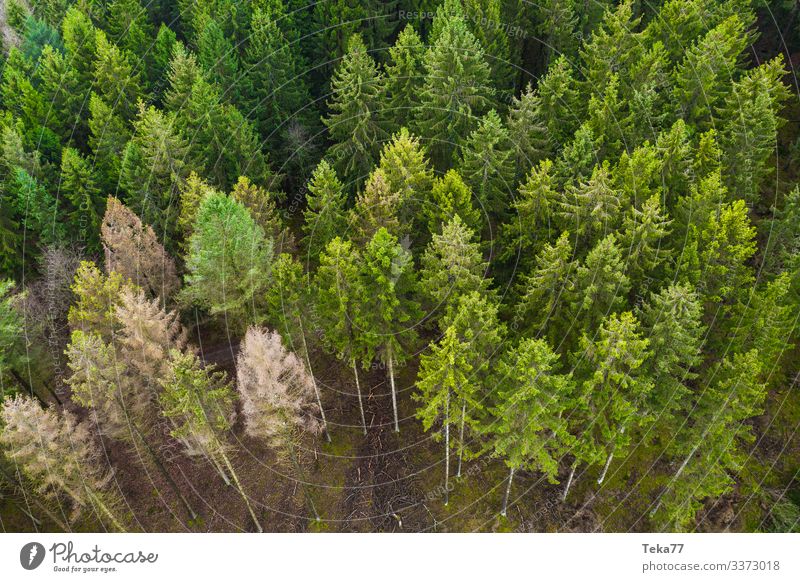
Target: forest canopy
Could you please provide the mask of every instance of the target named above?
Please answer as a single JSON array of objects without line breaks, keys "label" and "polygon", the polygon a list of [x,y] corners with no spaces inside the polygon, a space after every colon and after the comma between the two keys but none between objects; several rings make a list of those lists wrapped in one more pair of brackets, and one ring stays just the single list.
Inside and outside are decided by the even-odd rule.
[{"label": "forest canopy", "polygon": [[495,0],[322,1],[270,0],[2,0],[0,92],[0,524],[12,531],[800,531],[799,357],[800,275],[800,113],[794,69],[800,50],[799,4],[780,0],[549,1]]}]

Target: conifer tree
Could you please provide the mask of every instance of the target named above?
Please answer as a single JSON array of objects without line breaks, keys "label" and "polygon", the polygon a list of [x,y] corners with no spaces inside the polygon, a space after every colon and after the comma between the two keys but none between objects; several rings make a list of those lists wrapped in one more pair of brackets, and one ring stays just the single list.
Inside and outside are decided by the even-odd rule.
[{"label": "conifer tree", "polygon": [[106,341],[110,341],[120,327],[120,323],[116,316],[116,312],[123,290],[131,285],[121,275],[112,271],[106,276],[91,261],[82,261],[76,272],[71,289],[75,297],[75,302],[69,307],[68,318],[69,327],[72,331],[79,330],[98,334]]},{"label": "conifer tree", "polygon": [[671,221],[661,207],[659,194],[654,194],[639,207],[630,206],[623,220],[620,243],[627,256],[628,268],[632,281],[637,282],[642,282],[660,266],[669,254],[669,250],[665,248],[666,239],[670,232],[669,228]]},{"label": "conifer tree", "polygon": [[34,240],[45,244],[59,242],[65,240],[65,225],[57,220],[57,202],[43,184],[21,167],[16,167],[13,172],[7,186],[23,233],[29,233]]},{"label": "conifer tree", "polygon": [[583,118],[583,102],[579,96],[577,83],[574,72],[566,56],[561,55],[547,68],[547,72],[541,79],[537,88],[541,103],[541,110],[551,146],[555,147],[568,142],[580,125]]},{"label": "conifer tree", "polygon": [[347,52],[337,67],[331,82],[331,98],[328,103],[330,114],[323,120],[334,143],[327,155],[340,175],[349,179],[357,180],[366,175],[374,165],[379,145],[386,134],[380,118],[385,94],[385,80],[359,35],[355,34],[348,41]]},{"label": "conifer tree", "polygon": [[177,231],[181,237],[184,247],[188,246],[191,235],[193,233],[198,210],[207,196],[218,192],[199,176],[196,172],[192,171],[186,179],[180,188],[179,203],[180,209],[176,223]]},{"label": "conifer tree", "polygon": [[276,202],[280,197],[279,193],[270,192],[254,183],[248,177],[240,176],[233,188],[230,195],[233,199],[245,206],[256,223],[263,229],[266,236],[273,239],[276,249],[288,250],[293,247],[294,240],[290,231],[284,226],[282,218],[277,209]]},{"label": "conifer tree", "polygon": [[554,353],[545,340],[537,339],[524,339],[517,347],[511,348],[501,361],[497,371],[499,384],[498,404],[492,411],[492,420],[488,427],[493,455],[502,458],[509,469],[509,474],[501,515],[506,515],[513,478],[516,471],[526,469],[543,472],[550,483],[557,483],[556,477],[560,458],[571,446],[572,440],[564,414],[569,412],[572,402],[576,396],[574,383],[570,376],[557,373],[558,355]]},{"label": "conifer tree", "polygon": [[526,180],[519,188],[519,194],[511,204],[515,214],[503,227],[502,234],[507,246],[501,251],[502,258],[518,257],[519,265],[524,269],[530,262],[528,258],[538,252],[543,243],[553,238],[558,200],[559,196],[556,190],[556,178],[553,174],[553,163],[547,158],[531,168]]},{"label": "conifer tree", "polygon": [[[311,99],[296,52],[297,45],[290,45],[280,27],[280,19],[287,18],[285,14],[270,14],[257,7],[253,11],[249,41],[243,59],[243,69],[246,76],[244,89],[247,117],[254,120],[260,132],[272,146],[273,151],[286,144],[287,136],[293,121],[309,129],[316,131],[314,118],[316,111],[311,104]],[[285,160],[293,151],[282,152],[281,159]]]},{"label": "conifer tree", "polygon": [[145,69],[143,65],[149,64],[151,57],[149,53],[156,35],[152,25],[147,11],[138,0],[112,0],[108,5],[106,15],[107,25],[106,29],[114,42],[139,60],[139,68]]},{"label": "conifer tree", "polygon": [[13,280],[0,280],[0,395],[4,398],[13,392],[13,384],[12,379],[22,387],[26,387],[27,383],[19,373],[28,362],[25,337],[25,323],[22,314],[18,308],[19,296],[12,293]]},{"label": "conifer tree", "polygon": [[689,183],[692,178],[692,154],[688,127],[682,119],[678,119],[669,130],[665,130],[658,136],[655,146],[660,161],[660,165],[663,197],[666,203],[667,208],[672,208],[679,195],[688,191]]},{"label": "conifer tree", "polygon": [[720,104],[729,87],[732,78],[735,78],[743,50],[749,45],[750,39],[746,33],[742,22],[737,15],[733,15],[712,29],[702,38],[686,50],[682,63],[675,69],[673,83],[673,103],[684,113],[683,117],[688,123],[701,129],[705,129],[709,126],[716,107]]},{"label": "conifer tree", "polygon": [[509,44],[509,35],[502,25],[502,0],[462,0],[467,19],[471,22],[471,29],[483,50],[487,62],[490,67],[493,84],[501,93],[510,93],[514,85],[515,73],[511,60],[511,52]]},{"label": "conifer tree", "polygon": [[66,56],[48,44],[43,48],[36,72],[40,80],[40,84],[38,89],[46,108],[45,115],[43,119],[44,124],[58,134],[63,141],[74,140],[75,144],[84,145],[86,138],[86,126],[82,117],[83,99],[86,86],[82,86],[77,71],[71,64]]},{"label": "conifer tree", "polygon": [[88,123],[90,133],[88,142],[93,154],[91,158],[95,175],[101,191],[112,193],[116,192],[121,178],[121,160],[130,136],[130,133],[123,119],[114,112],[113,108],[93,91],[89,100],[89,107],[90,117]]},{"label": "conifer tree", "polygon": [[758,202],[761,187],[770,170],[767,163],[775,152],[778,132],[784,122],[779,113],[791,94],[781,80],[786,74],[781,54],[775,59],[747,72],[733,87],[726,97],[720,113],[722,129],[720,136],[720,145],[724,156],[725,180],[731,192],[751,203]]},{"label": "conifer tree", "polygon": [[227,485],[234,484],[243,500],[258,532],[263,530],[253,510],[249,499],[230,460],[227,444],[224,439],[224,433],[231,429],[235,412],[233,391],[224,372],[202,367],[197,356],[173,350],[170,356],[171,363],[169,376],[161,380],[162,392],[158,395],[162,413],[172,424],[171,435],[182,443],[188,455],[200,455],[206,458],[215,468]]},{"label": "conifer tree", "polygon": [[618,224],[623,203],[620,191],[615,188],[608,163],[604,163],[595,167],[590,179],[577,185],[569,185],[559,204],[559,212],[562,223],[574,232],[580,247],[593,244],[601,234],[615,231]]},{"label": "conifer tree", "polygon": [[164,93],[167,87],[167,80],[170,62],[174,51],[178,41],[176,33],[168,26],[162,22],[156,35],[154,43],[151,50],[151,63],[148,69],[148,77],[153,94],[159,104],[163,102]]},{"label": "conifer tree", "polygon": [[614,7],[608,5],[602,19],[602,24],[595,29],[588,41],[583,46],[580,52],[585,65],[587,86],[593,95],[605,93],[614,73],[618,72],[625,76],[628,70],[641,55],[642,45],[636,33],[641,17],[634,15],[634,1],[625,0]]},{"label": "conifer tree", "polygon": [[[260,147],[260,141],[253,126],[235,106],[225,103],[217,88],[203,78],[197,78],[192,85],[187,100],[175,117],[175,123],[188,140],[188,146],[192,156],[202,163],[210,177],[217,185],[224,189],[230,188],[240,176],[246,176],[270,188],[278,186],[271,173],[266,155]],[[176,94],[171,94],[169,98],[174,99]]]},{"label": "conifer tree", "polygon": [[19,49],[13,47],[3,65],[2,78],[0,85],[0,94],[5,109],[23,122],[24,132],[20,132],[23,137],[34,136],[38,140],[42,138],[42,124],[45,118],[45,104],[41,94],[33,83],[33,69],[32,62],[23,55]]},{"label": "conifer tree", "polygon": [[672,284],[653,294],[640,312],[644,337],[649,340],[650,357],[644,364],[648,374],[653,378],[653,388],[650,395],[648,408],[662,426],[669,428],[681,411],[688,413],[691,401],[691,391],[688,384],[697,377],[697,371],[703,359],[702,352],[705,328],[702,322],[702,307],[697,293],[686,283]]},{"label": "conifer tree", "polygon": [[543,40],[547,56],[545,61],[548,65],[558,56],[563,55],[572,61],[577,58],[579,24],[578,3],[573,0],[542,0],[533,7],[537,25],[537,33]]},{"label": "conifer tree", "polygon": [[748,215],[748,210],[743,200],[737,200],[721,207],[710,215],[697,236],[701,277],[700,287],[705,301],[712,304],[726,304],[738,297],[743,297],[752,285],[753,279],[752,267],[748,263],[756,250],[755,230],[751,225]]},{"label": "conifer tree", "polygon": [[566,144],[556,162],[556,174],[559,178],[560,183],[574,185],[589,178],[599,159],[596,139],[589,124],[584,122],[575,133],[573,139]]},{"label": "conifer tree", "polygon": [[[449,327],[438,345],[431,346],[431,354],[422,354],[420,368],[416,384],[419,393],[414,398],[421,403],[416,415],[422,422],[424,431],[428,431],[436,424],[441,423],[445,444],[445,506],[449,503],[450,455],[451,441],[450,432],[451,426],[460,422],[459,412],[452,402],[456,400],[463,400],[466,407],[481,407],[480,403],[475,399],[470,374],[472,368],[469,362],[469,347],[458,341],[454,328]],[[465,422],[477,425],[471,415]],[[442,435],[438,434],[434,438],[441,439]]]},{"label": "conifer tree", "polygon": [[83,407],[89,408],[100,432],[110,437],[132,443],[137,451],[142,445],[149,460],[160,473],[183,506],[191,519],[195,519],[197,515],[165,467],[162,459],[146,437],[153,424],[153,404],[157,382],[169,372],[168,349],[184,347],[178,331],[180,327],[175,313],[167,314],[154,302],[148,302],[141,291],[136,293],[126,289],[117,313],[122,325],[118,351],[112,344],[105,344],[101,337],[91,332],[74,331],[66,352],[71,375],[67,380],[72,390],[72,398]]},{"label": "conifer tree", "polygon": [[142,103],[137,119],[134,124],[134,134],[125,149],[121,164],[122,184],[128,195],[126,200],[133,211],[154,228],[157,235],[172,241],[178,214],[175,202],[178,198],[180,186],[192,167],[187,143],[177,131],[173,115],[163,113],[152,106],[146,108]]},{"label": "conifer tree", "polygon": [[442,226],[458,216],[462,222],[474,232],[479,232],[482,221],[482,214],[480,209],[475,207],[473,199],[473,193],[456,170],[450,169],[442,176],[434,180],[431,190],[430,202],[424,205],[422,209],[427,218],[428,232],[432,234],[438,233]]},{"label": "conifer tree", "polygon": [[425,47],[413,25],[409,23],[400,33],[393,47],[389,48],[389,62],[386,66],[386,86],[387,102],[385,115],[391,126],[396,127],[401,127],[408,124],[410,119],[414,117],[424,79],[423,71],[425,52]]},{"label": "conifer tree", "polygon": [[762,413],[766,387],[760,380],[762,367],[757,349],[723,360],[713,371],[711,384],[703,392],[693,429],[673,444],[673,456],[680,464],[653,505],[650,516],[674,529],[689,529],[704,499],[718,497],[731,490],[733,483],[732,475],[740,471],[745,461],[742,445],[752,443],[754,437],[750,424],[744,420]]},{"label": "conifer tree", "polygon": [[632,313],[612,314],[601,323],[595,340],[590,340],[585,335],[580,342],[586,366],[580,390],[588,403],[591,419],[586,429],[606,456],[604,467],[597,484],[602,484],[614,456],[623,452],[632,441],[632,433],[636,434],[636,429],[647,424],[651,417],[651,412],[646,409],[646,401],[652,389],[652,379],[640,373],[640,368],[649,355],[649,340],[642,337],[639,323]]},{"label": "conifer tree", "polygon": [[459,170],[465,181],[472,189],[478,200],[491,215],[502,216],[506,213],[509,198],[514,186],[514,164],[511,144],[507,130],[495,111],[491,110],[480,122],[479,127],[471,133],[462,149]]},{"label": "conifer tree", "polygon": [[94,63],[94,82],[93,86],[107,103],[112,104],[114,111],[127,121],[131,121],[135,117],[138,107],[137,103],[144,95],[141,84],[139,72],[131,63],[129,53],[122,50],[110,41],[102,30],[96,30],[96,59]]},{"label": "conifer tree", "polygon": [[322,160],[313,172],[308,184],[306,198],[307,208],[304,212],[304,219],[303,230],[305,234],[305,246],[309,259],[316,260],[329,243],[337,236],[344,235],[347,225],[347,218],[345,212],[346,198],[344,187],[333,168],[326,160]]},{"label": "conifer tree", "polygon": [[460,401],[461,409],[458,434],[455,440],[458,447],[458,460],[456,476],[461,477],[464,458],[476,456],[480,453],[480,443],[477,437],[485,422],[485,402],[491,398],[495,389],[494,364],[507,337],[507,327],[498,319],[498,303],[492,295],[478,291],[472,291],[457,297],[449,304],[445,313],[439,322],[439,329],[445,332],[451,327],[455,329],[456,337],[469,348],[469,359],[472,369],[470,390],[474,400],[482,402],[480,406],[472,405],[467,411],[467,401],[463,396]]},{"label": "conifer tree", "polygon": [[626,273],[625,262],[622,251],[614,234],[609,234],[590,250],[585,260],[575,271],[575,283],[568,297],[571,316],[576,320],[575,325],[584,330],[594,330],[607,315],[624,307],[627,302],[627,295],[630,288],[630,281]]},{"label": "conifer tree", "polygon": [[430,195],[433,179],[433,173],[428,161],[425,149],[420,143],[419,138],[412,136],[404,126],[383,148],[380,155],[379,167],[385,176],[389,190],[398,196],[400,205],[398,216],[403,223],[412,223],[420,212],[420,208]]},{"label": "conifer tree", "polygon": [[494,94],[490,79],[491,72],[483,57],[483,52],[478,41],[469,30],[463,18],[455,17],[443,21],[441,31],[435,38],[425,57],[425,81],[421,91],[418,109],[416,114],[417,124],[415,131],[425,138],[435,167],[443,169],[452,162],[461,142],[476,126],[475,120],[490,108]]},{"label": "conifer tree", "polygon": [[352,243],[337,236],[330,241],[319,257],[320,263],[314,282],[316,312],[319,324],[324,331],[322,341],[337,357],[352,367],[355,381],[363,432],[367,432],[358,366],[366,367],[371,363],[374,347],[375,333],[368,326],[368,308],[369,300],[367,288],[360,272],[362,257]]},{"label": "conifer tree", "polygon": [[442,227],[441,234],[434,234],[432,239],[421,259],[421,267],[419,277],[419,289],[428,307],[427,313],[439,312],[439,317],[443,313],[462,296],[473,291],[487,292],[490,281],[487,277],[488,265],[483,259],[479,244],[473,241],[474,234],[457,215]]},{"label": "conifer tree", "polygon": [[377,336],[375,342],[380,359],[388,368],[393,406],[395,432],[399,432],[399,422],[394,371],[394,366],[404,361],[406,354],[403,344],[414,341],[413,322],[417,314],[418,306],[410,297],[416,283],[414,275],[411,253],[400,244],[385,228],[381,227],[367,244],[364,255],[364,264],[362,275],[370,300],[368,309],[369,325]]},{"label": "conifer tree", "polygon": [[745,353],[753,349],[757,349],[762,365],[763,379],[768,386],[776,385],[783,381],[782,372],[784,368],[781,363],[798,337],[798,300],[796,294],[792,292],[792,275],[788,272],[783,272],[774,279],[756,290],[749,304],[740,308],[742,317],[736,337],[733,341],[739,353]]},{"label": "conifer tree", "polygon": [[190,237],[185,279],[186,286],[181,292],[181,298],[188,303],[208,310],[211,315],[223,315],[228,326],[236,330],[247,328],[248,319],[257,314],[272,259],[273,243],[256,223],[243,205],[224,195],[213,192],[204,199],[199,208],[193,233]]},{"label": "conifer tree", "polygon": [[551,153],[551,145],[548,138],[546,122],[542,111],[541,100],[538,93],[534,90],[529,82],[519,98],[513,95],[506,123],[508,130],[508,140],[514,157],[515,171],[515,182],[519,181],[541,160]]},{"label": "conifer tree", "polygon": [[385,173],[381,168],[377,168],[370,174],[363,192],[357,197],[355,206],[350,212],[349,221],[353,234],[352,238],[362,244],[366,244],[375,235],[379,229],[383,228],[395,236],[399,237],[408,233],[410,225],[400,221],[401,201],[400,192],[392,189]]},{"label": "conifer tree", "polygon": [[546,329],[552,342],[562,341],[564,336],[556,337],[566,322],[564,312],[574,288],[578,266],[577,261],[574,257],[574,248],[569,239],[569,233],[565,230],[553,245],[546,243],[537,256],[535,266],[528,275],[523,275],[520,285],[521,298],[515,309],[515,320],[522,331],[538,335]]},{"label": "conifer tree", "polygon": [[231,86],[231,82],[238,79],[239,73],[239,67],[238,54],[233,44],[213,17],[207,17],[203,27],[197,38],[198,62],[205,71],[209,80],[225,90],[229,99],[235,102],[237,98],[238,87],[235,85]]},{"label": "conifer tree", "polygon": [[313,315],[309,281],[303,270],[302,265],[289,254],[284,253],[275,258],[271,271],[272,281],[266,296],[269,319],[277,329],[289,349],[303,359],[312,382],[322,421],[322,426],[329,443],[330,441],[324,409],[322,405],[319,387],[316,380],[311,362],[306,329],[304,323],[309,326]]},{"label": "conifer tree", "polygon": [[85,245],[88,252],[93,253],[99,251],[100,247],[98,234],[100,229],[100,216],[102,212],[103,206],[100,190],[88,161],[81,156],[74,148],[63,148],[62,152],[59,194],[67,203],[63,213],[80,243]]},{"label": "conifer tree", "polygon": [[76,70],[82,87],[89,88],[94,78],[94,62],[97,56],[96,31],[91,19],[78,5],[73,4],[68,9],[61,24],[61,31],[67,55],[70,63]]}]

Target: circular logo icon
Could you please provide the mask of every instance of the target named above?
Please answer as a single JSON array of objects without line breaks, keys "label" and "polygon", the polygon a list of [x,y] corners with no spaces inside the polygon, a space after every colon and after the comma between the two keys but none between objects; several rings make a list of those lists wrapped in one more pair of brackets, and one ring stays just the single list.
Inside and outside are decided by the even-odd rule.
[{"label": "circular logo icon", "polygon": [[27,570],[33,570],[40,566],[45,557],[45,549],[43,545],[37,542],[30,542],[23,546],[20,552],[20,562],[23,568]]}]

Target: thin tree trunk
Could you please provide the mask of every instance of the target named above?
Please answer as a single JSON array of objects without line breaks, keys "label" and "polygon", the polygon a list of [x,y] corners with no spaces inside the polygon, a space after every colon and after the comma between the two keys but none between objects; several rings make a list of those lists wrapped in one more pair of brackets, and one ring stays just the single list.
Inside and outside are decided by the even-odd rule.
[{"label": "thin tree trunk", "polygon": [[[597,482],[599,486],[602,484],[605,478],[610,465],[613,459],[615,453],[616,447],[616,443],[615,443],[609,455],[602,473],[600,477]],[[619,434],[624,434],[625,430],[624,426],[619,430]]]},{"label": "thin tree trunk", "polygon": [[352,358],[352,364],[356,383],[358,399],[359,406],[362,422],[363,432],[365,436],[367,433],[366,423],[362,397],[358,372],[355,358]]},{"label": "thin tree trunk", "polygon": [[572,466],[570,474],[562,496],[562,501],[566,500],[569,490],[573,481],[574,475],[576,471],[577,465],[577,460]]},{"label": "thin tree trunk", "polygon": [[324,409],[322,405],[320,393],[312,367],[310,357],[303,327],[302,322],[299,317],[298,319],[303,345],[303,349],[308,367],[309,373],[311,377],[314,388],[316,398],[319,406],[323,429],[327,442],[331,443],[331,438],[329,432]]},{"label": "thin tree trunk", "polygon": [[466,403],[465,399],[462,398],[462,406],[460,427],[459,446],[459,453],[458,464],[457,477],[461,477],[464,442],[465,415]]},{"label": "thin tree trunk", "polygon": [[612,461],[614,456],[614,452],[609,453],[609,454],[603,470],[597,482],[598,485],[602,484],[605,478],[610,465]]},{"label": "thin tree trunk", "polygon": [[237,475],[230,461],[224,451],[220,450],[219,452],[232,477],[239,492],[244,501],[248,511],[257,529],[258,533],[263,533],[263,529],[255,514],[250,502],[241,485]]},{"label": "thin tree trunk", "polygon": [[393,354],[390,346],[387,346],[388,356],[388,362],[390,379],[392,400],[393,406],[395,428],[395,432],[400,433],[399,425],[397,403],[395,383],[393,369]]},{"label": "thin tree trunk", "polygon": [[[682,463],[678,470],[672,478],[669,483],[668,487],[676,480],[677,480],[685,469],[691,459],[699,446],[699,442],[693,448],[687,457]],[[662,492],[659,496],[656,504],[649,514],[651,518],[658,510],[662,504],[662,500],[664,493]]]},{"label": "thin tree trunk", "polygon": [[446,402],[444,419],[445,439],[445,501],[444,505],[447,506],[449,502],[449,462],[450,452],[449,439],[450,435],[449,424],[449,406],[450,394],[449,396],[449,389],[446,396]]},{"label": "thin tree trunk", "polygon": [[510,492],[514,475],[515,469],[512,467],[509,474],[507,485],[504,498],[503,507],[501,512],[501,516],[505,517],[507,515],[508,499],[509,501]]},{"label": "thin tree trunk", "polygon": [[230,478],[219,463],[214,457],[214,456],[210,454],[206,454],[207,459],[212,463],[218,473],[225,482],[226,486],[230,486],[232,484]]}]

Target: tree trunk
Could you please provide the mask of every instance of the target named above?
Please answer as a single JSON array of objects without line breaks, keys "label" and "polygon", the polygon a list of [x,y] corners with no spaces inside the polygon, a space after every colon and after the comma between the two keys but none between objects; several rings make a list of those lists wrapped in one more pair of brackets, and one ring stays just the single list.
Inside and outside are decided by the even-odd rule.
[{"label": "tree trunk", "polygon": [[577,464],[577,460],[572,466],[570,474],[562,496],[562,501],[565,501],[567,497],[569,489],[570,489],[578,463]]},{"label": "tree trunk", "polygon": [[597,482],[599,486],[602,484],[605,478],[610,465],[614,456],[613,452],[609,453],[609,454],[603,470]]},{"label": "tree trunk", "polygon": [[446,396],[446,402],[444,419],[445,441],[445,501],[444,505],[447,506],[449,502],[449,459],[450,455],[449,438],[450,434],[449,425],[449,406],[450,394],[449,396],[449,389]]},{"label": "tree trunk", "polygon": [[[677,480],[685,469],[691,459],[699,446],[699,442],[693,448],[687,457],[682,463],[678,470],[672,478],[669,483],[667,487],[670,487],[673,482]],[[664,492],[662,492],[659,496],[656,504],[654,508],[650,511],[649,516],[652,517],[657,512],[661,505]]]},{"label": "tree trunk", "polygon": [[393,357],[391,347],[387,345],[389,373],[390,377],[391,391],[393,407],[395,428],[395,432],[400,433],[399,425],[397,403],[395,383],[393,369]]},{"label": "tree trunk", "polygon": [[219,453],[232,477],[239,492],[244,501],[248,511],[257,529],[258,533],[263,533],[263,529],[254,512],[248,498],[241,485],[237,475],[230,461],[224,451],[220,450]]},{"label": "tree trunk", "polygon": [[464,444],[465,413],[466,406],[466,402],[464,398],[462,398],[462,406],[460,426],[459,447],[459,455],[458,462],[457,477],[461,478],[462,463]]},{"label": "tree trunk", "polygon": [[[597,482],[599,486],[602,484],[605,478],[610,465],[613,459],[615,453],[616,447],[616,442],[612,448],[607,460],[605,466],[601,475]],[[624,426],[619,430],[619,434],[624,434],[625,430]]]},{"label": "tree trunk", "polygon": [[505,517],[507,515],[508,499],[509,501],[510,492],[514,475],[515,469],[512,467],[509,474],[507,485],[504,498],[503,507],[501,512],[501,516]]},{"label": "tree trunk", "polygon": [[308,367],[309,373],[311,377],[314,388],[316,398],[319,406],[323,429],[327,442],[331,443],[331,438],[329,432],[326,418],[323,406],[322,405],[319,389],[313,371],[310,359],[310,357],[301,320],[298,318],[302,341],[303,341],[303,349]]},{"label": "tree trunk", "polygon": [[365,436],[367,433],[366,423],[362,397],[358,372],[355,358],[352,358],[352,365],[354,373],[356,384],[360,413],[362,421],[363,432]]},{"label": "tree trunk", "polygon": [[231,480],[217,460],[215,459],[213,455],[206,453],[206,457],[212,464],[227,486],[231,486]]}]

